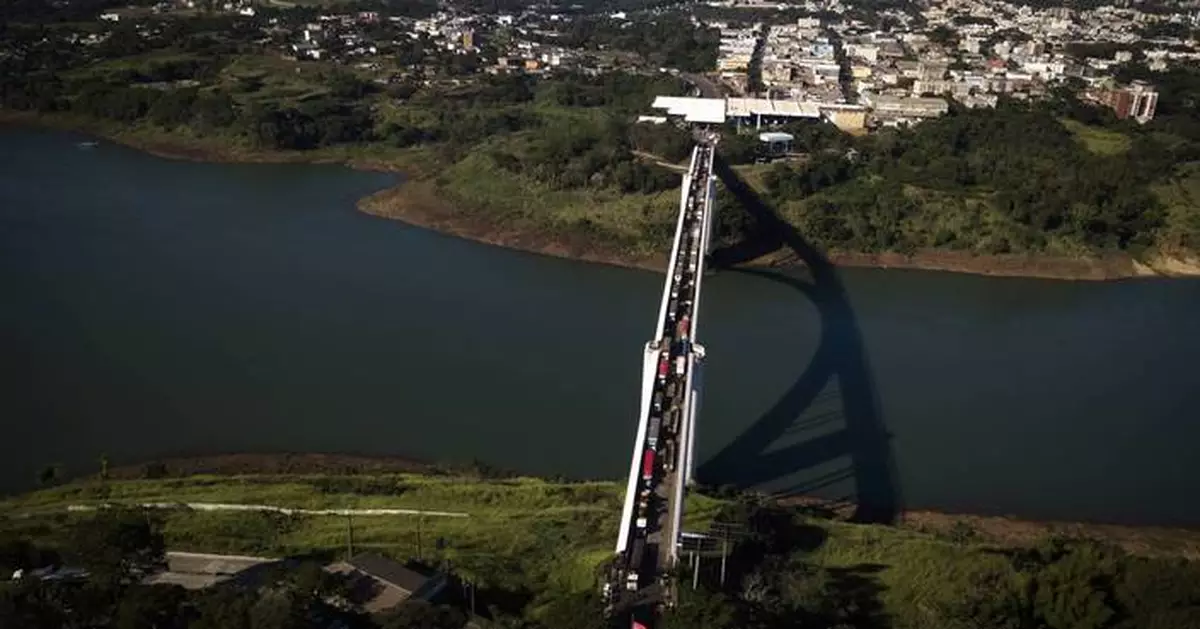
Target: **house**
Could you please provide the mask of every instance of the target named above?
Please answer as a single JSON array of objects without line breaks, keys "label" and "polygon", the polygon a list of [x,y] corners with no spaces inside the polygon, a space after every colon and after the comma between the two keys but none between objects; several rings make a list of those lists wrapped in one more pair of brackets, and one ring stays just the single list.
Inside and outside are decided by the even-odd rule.
[{"label": "house", "polygon": [[165,570],[148,576],[144,580],[144,584],[162,584],[179,585],[187,589],[201,589],[225,582],[248,578],[257,569],[278,564],[279,560],[270,558],[181,552],[167,552],[165,556],[166,562]]},{"label": "house", "polygon": [[368,613],[379,613],[393,608],[408,600],[432,600],[447,586],[448,578],[443,574],[425,575],[394,560],[372,553],[362,553],[327,566],[326,570],[332,573],[347,575],[353,579],[352,589],[368,595],[354,598],[362,601],[361,608]]}]

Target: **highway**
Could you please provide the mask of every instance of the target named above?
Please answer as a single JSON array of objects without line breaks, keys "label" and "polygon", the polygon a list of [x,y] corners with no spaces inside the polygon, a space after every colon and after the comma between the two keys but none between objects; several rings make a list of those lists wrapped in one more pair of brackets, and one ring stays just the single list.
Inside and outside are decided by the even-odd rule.
[{"label": "highway", "polygon": [[713,145],[703,140],[696,145],[681,193],[680,213],[654,334],[643,350],[642,400],[616,551],[617,556],[603,590],[611,613],[630,613],[633,629],[652,626],[662,608],[674,604],[673,572],[682,517],[684,489],[691,480],[695,421],[704,348],[695,341],[704,265],[710,238],[713,182],[712,171]]}]

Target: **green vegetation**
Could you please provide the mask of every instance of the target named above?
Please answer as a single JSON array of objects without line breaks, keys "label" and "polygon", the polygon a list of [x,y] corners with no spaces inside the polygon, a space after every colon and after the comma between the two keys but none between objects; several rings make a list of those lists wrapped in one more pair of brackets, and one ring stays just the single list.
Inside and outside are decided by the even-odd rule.
[{"label": "green vegetation", "polygon": [[1061,123],[1069,131],[1090,151],[1098,155],[1108,156],[1121,154],[1127,152],[1132,146],[1132,140],[1123,133],[1092,126],[1070,119],[1061,119]]},{"label": "green vegetation", "polygon": [[571,20],[561,40],[553,42],[575,48],[628,51],[638,54],[650,67],[674,67],[686,71],[702,72],[709,71],[716,66],[720,38],[717,28],[697,28],[691,23],[688,15],[681,13],[668,13],[631,21],[616,20],[601,16]]},{"label": "green vegetation", "polygon": [[[34,46],[45,36],[42,28],[17,25],[5,34],[31,52],[0,59],[0,106],[82,123],[144,147],[177,144],[215,158],[280,157],[349,161],[405,171],[464,224],[499,225],[515,239],[640,260],[665,250],[673,224],[679,176],[670,166],[687,158],[692,142],[688,133],[672,125],[634,124],[655,94],[680,94],[686,86],[670,73],[608,72],[592,75],[557,72],[541,75],[481,75],[482,55],[446,53],[423,38],[399,38],[383,63],[388,80],[335,63],[291,60],[252,52],[247,40],[266,18],[294,26],[313,17],[312,9],[266,10],[258,18],[150,18],[146,34],[122,25],[103,26],[110,37],[87,53]],[[865,137],[852,137],[827,124],[795,124],[784,129],[797,135],[795,150],[807,157],[749,171],[763,197],[814,243],[830,251],[911,253],[934,250],[979,254],[1048,254],[1070,257],[1195,255],[1199,219],[1189,163],[1200,161],[1200,115],[1192,104],[1200,100],[1200,70],[1181,68],[1152,76],[1162,93],[1157,119],[1143,127],[1077,100],[1069,89],[1038,105],[1006,101],[994,110],[960,110],[910,129],[890,129]],[[602,17],[563,21],[572,45],[639,55],[652,64],[659,53],[708,65],[714,39],[668,12],[654,18],[616,24]],[[747,166],[759,158],[756,139],[729,128],[719,150],[730,163]],[[723,245],[744,237],[748,218],[725,200],[720,235]],[[1136,65],[1121,69],[1123,80],[1147,75]],[[416,1],[404,9],[419,14],[423,5]]]},{"label": "green vegetation", "polygon": [[[203,502],[263,503],[298,508],[409,508],[469,513],[469,518],[355,515],[352,521],[355,548],[406,559],[417,557],[419,525],[422,561],[450,565],[457,576],[477,585],[485,612],[510,627],[598,627],[597,579],[610,551],[619,515],[620,485],[610,482],[561,483],[525,478],[402,475],[208,476],[151,480],[83,481],[0,502],[0,569],[29,568],[62,559],[105,576],[86,588],[97,619],[112,600],[128,614],[149,609],[161,618],[188,619],[196,626],[299,627],[306,624],[264,624],[248,611],[236,614],[244,624],[212,625],[219,611],[267,604],[269,590],[287,592],[294,613],[309,619],[333,612],[299,592],[336,591],[339,586],[302,567],[267,580],[272,589],[235,594],[221,587],[197,594],[134,585],[135,577],[161,562],[162,549],[323,557],[340,556],[347,543],[347,517],[164,509],[145,516],[129,509],[67,514],[67,505]],[[701,561],[700,591],[683,586],[681,608],[667,618],[667,627],[894,627],[1076,629],[1184,629],[1200,626],[1200,565],[1182,560],[1133,556],[1099,542],[1051,536],[1027,548],[998,543],[962,523],[940,533],[838,521],[750,496],[722,500],[694,494],[689,498],[688,530],[706,530],[714,520],[734,526],[723,586],[718,555]],[[0,585],[0,626],[42,627],[54,624],[12,624],[16,614],[80,594],[59,585],[28,582]],[[425,621],[353,618],[351,626],[462,628],[466,616],[452,607],[420,607],[402,612]],[[89,626],[153,626],[100,622]]]},{"label": "green vegetation", "polygon": [[[402,557],[417,554],[418,527],[424,539],[426,553],[432,552],[433,540],[444,538],[448,544],[438,557],[453,561],[459,573],[487,586],[587,589],[594,580],[594,572],[611,547],[619,518],[621,486],[610,482],[565,484],[525,478],[491,480],[444,476],[398,475],[391,476],[199,477],[72,484],[0,502],[0,513],[59,516],[67,505],[170,503],[202,502],[256,504],[305,509],[353,509],[394,508],[468,513],[469,517],[362,516],[354,519],[354,547]],[[172,549],[277,556],[344,547],[347,539],[345,518],[254,512],[209,512],[181,509],[164,512],[162,532]],[[704,529],[721,503],[697,495],[690,504],[689,523]],[[572,556],[572,561],[556,562],[555,556]]]},{"label": "green vegetation", "polygon": [[[1115,119],[1109,114],[1062,95],[1057,101],[1032,105],[1004,101],[994,110],[959,110],[911,129],[886,130],[865,138],[834,140],[801,165],[777,164],[761,178],[767,199],[808,237],[826,249],[875,252],[945,249],[977,253],[1048,253],[1066,256],[1092,256],[1123,252],[1138,256],[1157,251],[1186,256],[1194,255],[1200,208],[1188,192],[1195,172],[1188,164],[1200,158],[1200,122],[1195,109],[1167,111],[1145,126]],[[1180,100],[1195,99],[1200,92],[1200,71],[1180,71],[1157,79]]]}]

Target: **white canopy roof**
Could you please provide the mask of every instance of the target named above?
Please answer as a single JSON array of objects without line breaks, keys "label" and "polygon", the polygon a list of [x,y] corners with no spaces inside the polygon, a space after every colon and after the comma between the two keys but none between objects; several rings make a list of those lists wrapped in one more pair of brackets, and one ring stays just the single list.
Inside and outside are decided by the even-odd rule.
[{"label": "white canopy roof", "polygon": [[670,115],[683,116],[685,120],[689,122],[723,124],[726,118],[726,99],[718,99],[687,97],[657,96],[651,107],[655,109],[664,109]]}]

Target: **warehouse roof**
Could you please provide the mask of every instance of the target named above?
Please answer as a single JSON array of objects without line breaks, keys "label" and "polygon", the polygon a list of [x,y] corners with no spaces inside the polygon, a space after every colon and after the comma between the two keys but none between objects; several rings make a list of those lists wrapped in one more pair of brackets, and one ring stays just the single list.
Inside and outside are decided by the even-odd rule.
[{"label": "warehouse roof", "polygon": [[721,99],[686,97],[658,96],[652,105],[653,109],[665,109],[668,114],[682,116],[688,122],[711,123],[724,123],[726,118],[726,99]]}]

